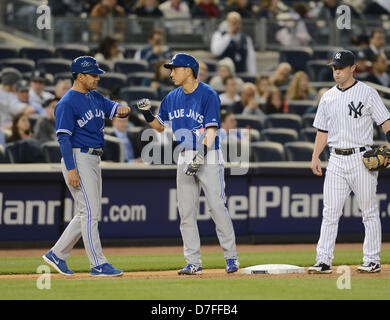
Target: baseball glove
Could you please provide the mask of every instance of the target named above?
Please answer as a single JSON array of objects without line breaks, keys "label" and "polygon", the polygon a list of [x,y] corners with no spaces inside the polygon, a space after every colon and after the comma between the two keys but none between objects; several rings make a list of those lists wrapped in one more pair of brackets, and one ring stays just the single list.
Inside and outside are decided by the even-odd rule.
[{"label": "baseball glove", "polygon": [[372,171],[376,171],[384,169],[388,166],[389,163],[385,164],[386,162],[386,158],[390,156],[390,149],[389,149],[385,146],[381,146],[377,147],[372,149],[373,150],[366,151],[363,155],[363,160],[364,164],[368,170]]}]

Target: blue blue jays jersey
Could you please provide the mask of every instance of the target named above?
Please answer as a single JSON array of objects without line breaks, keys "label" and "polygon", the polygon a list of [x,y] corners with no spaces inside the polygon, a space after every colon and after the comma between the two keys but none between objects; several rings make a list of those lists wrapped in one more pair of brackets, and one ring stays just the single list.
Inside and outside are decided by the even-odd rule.
[{"label": "blue blue jays jersey", "polygon": [[[218,95],[215,90],[205,83],[199,82],[198,86],[192,93],[188,94],[184,93],[182,87],[178,87],[172,91],[165,97],[161,103],[159,111],[156,117],[163,125],[170,123],[176,139],[180,143],[182,148],[198,149],[203,141],[205,134],[205,129],[210,126],[215,126],[220,129],[220,100]],[[214,149],[219,149],[219,139],[217,135],[214,145]]]},{"label": "blue blue jays jersey", "polygon": [[89,147],[94,148],[102,148],[104,145],[104,117],[112,119],[116,113],[117,108],[119,104],[112,101],[106,98],[94,90],[87,93],[83,93],[70,89],[58,103],[55,109],[56,127],[56,133],[65,133],[70,135],[73,148]]}]

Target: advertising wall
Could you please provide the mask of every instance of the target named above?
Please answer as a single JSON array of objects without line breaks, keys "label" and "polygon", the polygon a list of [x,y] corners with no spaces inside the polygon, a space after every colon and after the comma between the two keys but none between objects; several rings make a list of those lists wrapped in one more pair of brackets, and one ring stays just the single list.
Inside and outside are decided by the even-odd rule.
[{"label": "advertising wall", "polygon": [[[258,237],[267,236],[277,241],[278,237],[292,238],[297,235],[307,235],[311,239],[318,239],[323,206],[322,197],[323,178],[313,176],[307,167],[295,167],[290,165],[283,167],[257,166],[251,167],[246,175],[237,176],[226,174],[226,202],[237,236],[248,237]],[[168,166],[156,168],[111,167],[103,168],[103,185],[102,214],[99,228],[102,239],[180,238],[179,225],[179,215],[177,207],[176,171],[174,167]],[[56,240],[73,216],[73,200],[66,187],[59,168],[43,166],[40,171],[26,166],[23,170],[12,172],[4,170],[0,172],[0,242],[11,242],[52,241]],[[355,197],[352,193],[346,203],[343,216],[340,221],[339,235],[357,235],[361,238],[364,231],[361,214]],[[377,198],[380,209],[383,234],[390,234],[390,189],[385,186],[389,185],[390,175],[388,169],[380,174]],[[205,198],[202,193],[198,222],[200,235],[204,237],[215,237],[215,227]]]}]

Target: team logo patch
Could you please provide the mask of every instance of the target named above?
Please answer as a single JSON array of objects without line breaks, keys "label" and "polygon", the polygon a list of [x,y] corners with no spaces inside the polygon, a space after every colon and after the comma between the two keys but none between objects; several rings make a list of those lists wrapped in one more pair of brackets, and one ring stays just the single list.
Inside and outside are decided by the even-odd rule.
[{"label": "team logo patch", "polygon": [[88,67],[92,65],[92,63],[88,61],[85,61],[81,63],[81,66],[84,68]]},{"label": "team logo patch", "polygon": [[358,106],[356,108],[353,102],[352,100],[348,105],[349,109],[349,116],[354,116],[354,118],[358,118],[358,116],[362,116],[362,109],[364,106],[362,102],[359,102]]},{"label": "team logo patch", "polygon": [[335,57],[334,58],[338,60],[341,58],[341,53],[336,53]]}]

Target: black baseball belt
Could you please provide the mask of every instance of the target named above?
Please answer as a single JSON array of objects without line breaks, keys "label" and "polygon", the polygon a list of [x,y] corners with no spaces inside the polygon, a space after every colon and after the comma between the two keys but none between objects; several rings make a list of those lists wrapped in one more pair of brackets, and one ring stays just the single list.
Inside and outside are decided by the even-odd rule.
[{"label": "black baseball belt", "polygon": [[86,147],[82,147],[81,149],[80,147],[80,152],[85,153],[87,153],[93,155],[102,156],[103,154],[103,149],[101,148],[96,148],[98,149]]},{"label": "black baseball belt", "polygon": [[331,147],[330,150],[339,155],[343,155],[345,156],[357,153],[363,152],[367,150],[369,149],[365,147],[355,148],[345,148],[343,149],[339,148],[335,148]]}]

